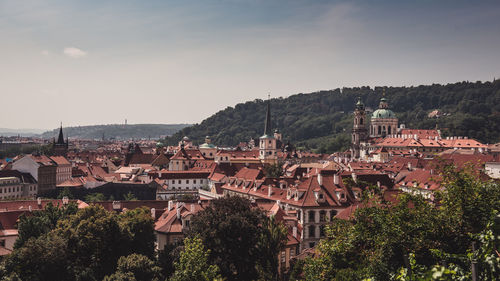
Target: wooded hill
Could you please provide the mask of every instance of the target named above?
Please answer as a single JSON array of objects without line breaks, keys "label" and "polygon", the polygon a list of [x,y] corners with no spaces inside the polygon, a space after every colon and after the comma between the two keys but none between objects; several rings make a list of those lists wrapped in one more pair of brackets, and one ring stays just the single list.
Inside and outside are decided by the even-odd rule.
[{"label": "wooded hill", "polygon": [[[500,142],[500,80],[491,82],[461,82],[444,85],[437,84],[413,87],[385,87],[386,96],[391,110],[395,111],[400,123],[405,124],[407,128],[422,129],[432,129],[438,127],[444,136],[467,136],[485,143]],[[355,87],[293,95],[287,98],[277,98],[271,99],[272,120],[273,126],[281,131],[285,142],[289,140],[297,146],[328,153],[345,149],[349,146],[352,123],[352,111],[359,96],[367,107],[375,111],[383,92],[383,87]],[[166,144],[174,145],[184,136],[188,136],[197,144],[203,143],[205,136],[210,134],[213,143],[219,146],[234,145],[252,138],[257,138],[263,134],[265,113],[265,101],[258,99],[221,110],[199,124],[185,128],[165,139]],[[437,118],[432,118],[427,115],[436,109],[445,114]]]},{"label": "wooded hill", "polygon": [[[119,139],[123,140],[132,139],[139,139],[146,138],[157,139],[163,136],[171,135],[190,125],[188,124],[132,124],[128,125],[118,124],[112,124],[110,125],[96,125],[88,126],[66,127],[63,128],[64,137],[84,139],[102,139],[103,135],[107,139]],[[59,130],[58,128],[53,130],[45,132],[39,136],[43,138],[57,138]]]}]

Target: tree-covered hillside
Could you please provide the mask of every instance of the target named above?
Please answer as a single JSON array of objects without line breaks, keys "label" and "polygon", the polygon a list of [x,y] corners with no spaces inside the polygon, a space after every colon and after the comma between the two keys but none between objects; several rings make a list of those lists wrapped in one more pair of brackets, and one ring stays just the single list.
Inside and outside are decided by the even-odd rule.
[{"label": "tree-covered hillside", "polygon": [[[404,123],[407,128],[430,129],[438,126],[444,136],[467,136],[486,143],[500,142],[500,80],[490,82],[461,82],[445,85],[437,84],[413,87],[386,87],[386,94],[390,107],[398,116],[400,124]],[[356,101],[359,96],[368,108],[376,109],[383,92],[383,87],[362,87],[337,89],[306,94],[298,94],[285,98],[271,99],[273,126],[281,131],[284,138],[299,146],[324,152],[333,152],[347,148],[350,141],[350,132],[352,124],[352,113]],[[169,144],[175,144],[184,136],[188,136],[196,143],[203,143],[205,135],[210,135],[215,145],[235,145],[242,141],[247,141],[251,138],[256,138],[263,134],[266,103],[262,100],[254,100],[221,110],[201,123],[185,128],[165,140]],[[429,118],[427,114],[436,109],[446,115],[437,118]]]},{"label": "tree-covered hillside", "polygon": [[[137,139],[146,138],[157,139],[163,136],[169,136],[190,125],[188,124],[133,124],[129,125],[117,124],[112,124],[110,125],[97,125],[89,126],[67,127],[63,128],[63,132],[65,137],[84,139],[101,139],[103,136],[107,139]],[[55,130],[45,132],[39,136],[43,138],[50,138],[57,137],[59,129],[53,129]]]}]

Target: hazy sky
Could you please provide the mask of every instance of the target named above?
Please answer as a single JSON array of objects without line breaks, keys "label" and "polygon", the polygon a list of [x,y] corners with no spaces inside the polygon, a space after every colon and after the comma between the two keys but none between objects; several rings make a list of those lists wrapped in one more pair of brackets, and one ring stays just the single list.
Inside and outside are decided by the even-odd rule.
[{"label": "hazy sky", "polygon": [[126,118],[129,123],[192,123],[199,122],[219,110],[237,103],[266,97],[268,92],[275,97],[347,86],[412,85],[463,81],[490,80],[500,76],[500,1],[333,1],[293,0],[184,0],[170,1],[84,0],[80,1],[60,0],[0,0],[0,127],[15,128],[56,128],[61,120],[64,125],[77,125],[122,123]]}]

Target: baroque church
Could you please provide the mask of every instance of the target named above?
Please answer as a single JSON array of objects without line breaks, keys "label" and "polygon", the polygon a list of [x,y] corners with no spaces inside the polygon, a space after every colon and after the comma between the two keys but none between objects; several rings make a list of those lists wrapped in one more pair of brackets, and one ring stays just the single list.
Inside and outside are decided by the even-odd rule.
[{"label": "baroque church", "polygon": [[389,105],[385,96],[380,99],[379,108],[372,113],[370,121],[368,125],[365,106],[359,97],[355,107],[352,134],[352,143],[351,154],[353,159],[364,158],[369,152],[370,144],[370,139],[379,138],[384,138],[391,135],[396,135],[398,130],[398,119],[393,111],[389,110]]}]

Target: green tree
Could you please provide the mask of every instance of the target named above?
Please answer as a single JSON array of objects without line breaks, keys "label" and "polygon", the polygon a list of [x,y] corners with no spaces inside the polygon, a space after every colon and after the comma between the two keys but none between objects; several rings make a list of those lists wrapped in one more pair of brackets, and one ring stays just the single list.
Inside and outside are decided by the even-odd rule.
[{"label": "green tree", "polygon": [[15,243],[14,248],[20,248],[31,238],[36,238],[49,232],[56,227],[57,222],[62,218],[76,213],[78,209],[77,205],[74,202],[64,206],[55,206],[51,203],[48,203],[42,211],[33,212],[28,215],[22,215],[20,218],[17,226],[18,230],[18,238]]},{"label": "green tree", "polygon": [[22,280],[44,281],[55,280],[72,280],[66,268],[69,266],[68,253],[68,243],[65,239],[52,233],[48,233],[36,238],[32,238],[26,241],[23,247],[14,250],[3,262],[3,272],[0,271],[0,276],[17,276]]},{"label": "green tree", "polygon": [[85,201],[90,203],[95,202],[102,201],[106,201],[106,198],[104,194],[102,193],[90,193],[85,196]]},{"label": "green tree", "polygon": [[134,201],[138,200],[136,196],[131,192],[128,192],[128,193],[124,195],[124,200],[127,201]]},{"label": "green tree", "polygon": [[154,222],[150,210],[146,207],[141,207],[121,213],[118,217],[118,223],[125,239],[123,247],[131,253],[136,253],[144,255],[152,259],[154,255],[154,244],[155,240],[154,227]]},{"label": "green tree", "polygon": [[117,269],[115,273],[111,275],[104,278],[105,281],[124,280],[151,281],[157,281],[162,279],[161,272],[160,274],[161,269],[156,265],[154,261],[143,255],[137,254],[132,254],[127,256],[123,256],[118,260]]},{"label": "green tree", "polygon": [[209,281],[221,279],[219,272],[219,268],[215,265],[209,263],[210,249],[206,249],[203,244],[201,239],[197,237],[187,238],[184,241],[184,251],[180,255],[179,261],[175,263],[175,271],[170,281],[189,281],[193,280],[202,281]]},{"label": "green tree", "polygon": [[265,218],[262,226],[263,230],[260,238],[258,247],[261,251],[260,256],[260,262],[258,263],[261,280],[278,280],[279,253],[284,249],[286,245],[288,232],[286,228],[282,223],[278,223],[274,217],[269,218]]},{"label": "green tree", "polygon": [[85,276],[92,276],[99,281],[106,275],[113,273],[118,259],[126,249],[123,248],[122,244],[125,240],[122,234],[115,214],[106,211],[102,206],[92,205],[86,208],[81,209],[75,214],[67,218],[63,219],[59,222],[55,233],[67,241],[67,252],[68,258],[71,262],[71,266],[69,269],[77,278]]},{"label": "green tree", "polygon": [[[211,250],[210,259],[210,263],[218,265],[222,275],[229,280],[256,280],[259,276],[258,266],[268,266],[262,263],[263,243],[259,243],[264,232],[263,224],[265,223],[266,217],[262,210],[256,208],[252,208],[249,200],[239,197],[229,197],[215,200],[205,209],[197,213],[191,220],[191,230],[189,235],[192,237],[197,236],[202,240],[204,245]],[[278,253],[274,256],[277,257]]]}]

